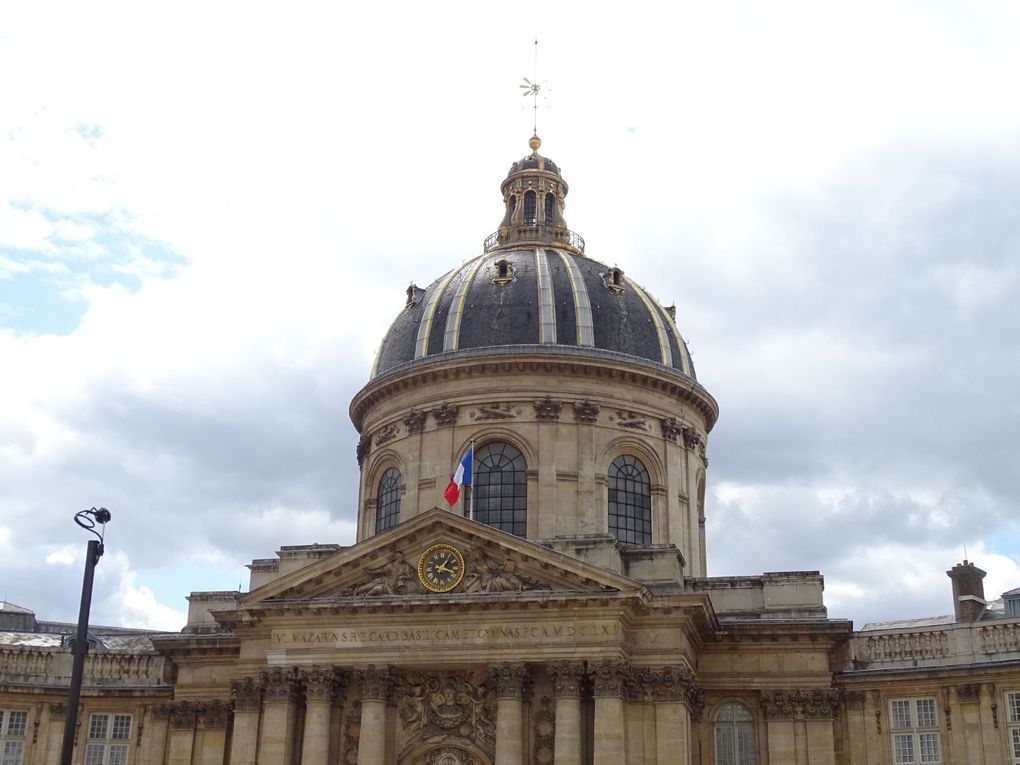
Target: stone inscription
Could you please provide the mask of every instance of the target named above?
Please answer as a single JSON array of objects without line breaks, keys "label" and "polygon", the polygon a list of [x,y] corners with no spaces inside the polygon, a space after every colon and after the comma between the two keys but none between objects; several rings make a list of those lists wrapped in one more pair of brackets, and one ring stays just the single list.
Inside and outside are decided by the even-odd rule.
[{"label": "stone inscription", "polygon": [[443,645],[544,642],[557,640],[574,641],[578,639],[591,640],[614,640],[620,637],[619,624],[593,622],[561,625],[506,625],[433,627],[416,629],[395,628],[301,630],[272,630],[271,635],[272,648],[297,647],[320,647],[324,648],[362,646],[378,644]]}]

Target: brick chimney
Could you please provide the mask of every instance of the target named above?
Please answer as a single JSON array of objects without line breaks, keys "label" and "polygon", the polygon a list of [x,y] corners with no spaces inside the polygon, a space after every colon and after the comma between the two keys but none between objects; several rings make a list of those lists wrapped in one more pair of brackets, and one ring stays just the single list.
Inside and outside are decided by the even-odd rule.
[{"label": "brick chimney", "polygon": [[954,609],[956,621],[970,623],[977,621],[983,612],[987,604],[984,598],[983,580],[987,573],[965,559],[961,564],[957,564],[950,570],[946,572],[952,582]]}]

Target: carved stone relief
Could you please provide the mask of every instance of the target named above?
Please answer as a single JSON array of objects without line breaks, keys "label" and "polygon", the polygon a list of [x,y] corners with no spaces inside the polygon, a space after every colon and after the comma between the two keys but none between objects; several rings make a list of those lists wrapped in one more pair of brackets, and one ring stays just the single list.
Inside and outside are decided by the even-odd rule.
[{"label": "carved stone relief", "polygon": [[562,406],[562,401],[554,400],[548,395],[543,399],[534,401],[533,404],[538,419],[543,420],[558,420]]},{"label": "carved stone relief", "polygon": [[305,687],[307,701],[312,702],[316,701],[334,703],[342,694],[346,686],[346,675],[333,667],[312,667],[303,671],[302,675]]},{"label": "carved stone relief", "polygon": [[260,709],[262,698],[262,688],[258,681],[250,676],[242,679],[232,681],[232,694],[234,702],[234,708],[238,711],[256,711]]},{"label": "carved stone relief", "polygon": [[391,423],[379,430],[374,438],[375,443],[378,445],[383,445],[395,439],[399,433],[399,428],[395,423]]},{"label": "carved stone relief", "polygon": [[403,420],[409,434],[419,433],[424,430],[426,420],[427,412],[412,408],[408,414]]},{"label": "carved stone relief", "polygon": [[587,399],[583,401],[573,403],[576,418],[579,422],[594,423],[597,421],[600,410],[600,405]]},{"label": "carved stone relief", "polygon": [[482,405],[476,410],[472,410],[468,415],[476,421],[512,419],[521,414],[521,410],[515,408],[512,403],[500,404],[496,403],[486,405]]},{"label": "carved stone relief", "polygon": [[385,560],[367,568],[366,578],[341,593],[342,596],[350,596],[371,597],[420,593],[421,589],[417,576],[416,568],[397,552],[392,552]]},{"label": "carved stone relief", "polygon": [[371,700],[380,701],[387,701],[391,693],[393,680],[388,667],[377,667],[373,665],[369,666],[355,673],[361,687],[361,696],[363,701]]},{"label": "carved stone relief", "polygon": [[590,665],[590,673],[593,683],[594,695],[608,697],[624,697],[630,674],[630,667],[628,662],[604,660]]},{"label": "carved stone relief", "polygon": [[615,421],[618,426],[634,430],[648,431],[649,428],[648,421],[642,416],[630,411],[617,410],[616,415],[609,418],[611,422]]},{"label": "carved stone relief", "polygon": [[472,741],[486,752],[493,753],[495,745],[495,704],[484,677],[478,673],[441,672],[436,674],[420,673],[408,673],[398,682],[400,699],[398,711],[404,734],[404,751],[420,747],[422,743],[439,742],[451,737],[458,737]]},{"label": "carved stone relief", "polygon": [[296,668],[274,667],[260,673],[260,679],[263,689],[264,701],[269,702],[281,702],[296,703],[300,698],[299,674]]},{"label": "carved stone relief", "polygon": [[173,729],[183,730],[186,729],[194,729],[196,725],[197,711],[197,707],[194,703],[186,701],[174,702],[170,704],[170,724]]},{"label": "carved stone relief", "polygon": [[585,669],[584,664],[579,662],[558,661],[548,663],[546,667],[546,673],[552,679],[555,697],[568,697],[581,698],[582,690],[585,677]]},{"label": "carved stone relief", "polygon": [[508,662],[491,667],[489,671],[489,680],[498,698],[522,698],[530,688],[530,676],[526,665],[522,663],[512,663]]},{"label": "carved stone relief", "polygon": [[533,723],[532,727],[534,736],[532,762],[538,765],[550,765],[554,761],[555,738],[555,714],[551,700],[547,697],[542,697],[539,701],[533,716]]},{"label": "carved stone relief", "polygon": [[432,412],[434,418],[438,426],[448,426],[456,423],[458,415],[459,408],[455,405],[444,403],[441,406]]},{"label": "carved stone relief", "polygon": [[360,468],[370,452],[371,446],[371,437],[366,434],[362,434],[356,448],[356,458]]},{"label": "carved stone relief", "polygon": [[228,702],[217,700],[204,702],[197,705],[198,717],[203,728],[208,729],[226,729],[232,710],[232,705]]},{"label": "carved stone relief", "polygon": [[466,592],[505,592],[529,590],[549,590],[550,586],[534,579],[514,572],[514,563],[508,559],[500,560],[488,557],[473,562],[463,580],[462,590]]},{"label": "carved stone relief", "polygon": [[665,417],[660,420],[661,429],[663,436],[668,440],[676,443],[682,432],[683,426],[681,422],[671,417]]},{"label": "carved stone relief", "polygon": [[761,692],[761,700],[766,716],[771,719],[831,719],[835,713],[839,702],[839,691],[833,688],[819,688],[804,690],[765,690]]},{"label": "carved stone relief", "polygon": [[361,722],[361,701],[356,701],[351,705],[346,718],[343,733],[341,754],[343,765],[357,765]]}]

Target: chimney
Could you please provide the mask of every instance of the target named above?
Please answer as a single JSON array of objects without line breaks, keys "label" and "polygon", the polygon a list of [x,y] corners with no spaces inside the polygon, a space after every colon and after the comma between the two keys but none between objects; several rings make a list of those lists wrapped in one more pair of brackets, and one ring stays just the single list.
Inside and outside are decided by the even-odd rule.
[{"label": "chimney", "polygon": [[983,612],[987,604],[984,597],[983,579],[987,573],[965,559],[961,564],[957,564],[950,570],[946,572],[952,583],[955,618],[957,622],[971,623],[977,621]]}]

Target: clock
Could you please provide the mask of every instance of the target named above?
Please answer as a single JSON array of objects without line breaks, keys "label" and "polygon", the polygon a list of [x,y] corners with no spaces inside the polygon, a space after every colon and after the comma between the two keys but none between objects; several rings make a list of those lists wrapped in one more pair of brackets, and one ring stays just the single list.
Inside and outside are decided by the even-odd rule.
[{"label": "clock", "polygon": [[448,544],[441,543],[433,545],[424,551],[420,558],[418,566],[418,574],[421,584],[426,588],[434,592],[447,592],[458,586],[464,577],[465,569],[465,564],[463,556],[459,550]]}]

